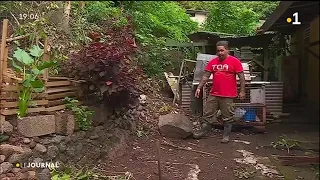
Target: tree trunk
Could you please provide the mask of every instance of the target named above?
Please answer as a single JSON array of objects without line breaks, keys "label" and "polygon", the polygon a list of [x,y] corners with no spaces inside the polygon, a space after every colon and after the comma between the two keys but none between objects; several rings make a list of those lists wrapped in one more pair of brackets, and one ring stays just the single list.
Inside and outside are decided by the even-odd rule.
[{"label": "tree trunk", "polygon": [[70,17],[71,5],[71,1],[67,1],[65,4],[64,11],[64,16],[62,24],[62,28],[65,33],[69,34],[69,25]]}]

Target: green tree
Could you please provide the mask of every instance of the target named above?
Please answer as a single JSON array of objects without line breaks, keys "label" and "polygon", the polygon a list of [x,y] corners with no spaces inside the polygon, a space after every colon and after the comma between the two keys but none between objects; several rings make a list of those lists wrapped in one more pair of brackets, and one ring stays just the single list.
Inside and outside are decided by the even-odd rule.
[{"label": "green tree", "polygon": [[238,6],[240,2],[222,1],[218,1],[210,10],[208,17],[204,25],[204,29],[207,31],[226,33],[240,35],[249,35],[254,33],[257,25],[259,21],[259,15],[252,10],[244,6]]},{"label": "green tree", "polygon": [[279,5],[280,1],[241,1],[236,3],[241,4],[244,6],[244,7],[252,9],[254,12],[258,14],[260,19],[265,19],[272,14],[276,7]]},{"label": "green tree", "polygon": [[215,1],[179,1],[180,6],[181,6],[186,9],[199,10],[206,10],[208,11],[213,6]]},{"label": "green tree", "polygon": [[180,59],[173,58],[170,54],[169,49],[165,47],[165,40],[169,38],[177,41],[184,42],[189,41],[187,35],[193,32],[197,31],[198,25],[196,22],[192,21],[183,8],[176,2],[172,2],[166,1],[167,2],[155,1],[144,2],[130,1],[126,1],[122,3],[127,13],[131,15],[135,25],[135,34],[141,50],[137,57],[145,72],[150,76],[158,76],[163,77],[163,73],[166,68],[175,69]]},{"label": "green tree", "polygon": [[[172,2],[164,1],[166,2],[156,1],[134,2],[124,2],[125,7],[132,16],[134,20],[136,27],[137,32],[142,38],[155,36],[156,37],[164,37],[173,39],[181,41],[187,41],[187,35],[192,32],[197,30],[197,23],[192,21],[189,16],[185,13],[185,9],[179,6],[178,2]],[[140,38],[139,40],[144,41]]]}]

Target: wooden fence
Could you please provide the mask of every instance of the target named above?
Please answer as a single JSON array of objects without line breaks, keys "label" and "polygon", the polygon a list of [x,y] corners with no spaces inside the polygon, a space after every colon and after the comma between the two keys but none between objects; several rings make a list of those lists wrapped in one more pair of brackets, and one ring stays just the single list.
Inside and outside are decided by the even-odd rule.
[{"label": "wooden fence", "polygon": [[[33,93],[33,98],[29,108],[28,107],[27,113],[49,112],[61,110],[65,109],[64,100],[65,97],[82,97],[81,83],[83,82],[73,80],[69,78],[65,77],[49,77],[48,69],[44,69],[44,74],[39,78],[42,78],[45,84],[45,90],[41,93]],[[22,81],[22,75],[16,73],[10,68],[8,68],[8,51],[10,46],[13,41],[20,40],[28,36],[10,37],[12,38],[7,37],[8,35],[8,19],[3,20],[1,46],[0,53],[1,51],[0,72],[0,81],[1,85],[0,92],[0,103],[1,121],[5,120],[5,116],[14,115],[17,113],[18,107],[18,91],[19,85]],[[44,53],[43,57],[43,61],[47,61],[50,56],[48,50],[48,41],[49,40],[45,39],[43,45]],[[2,121],[0,124],[2,125]]]}]

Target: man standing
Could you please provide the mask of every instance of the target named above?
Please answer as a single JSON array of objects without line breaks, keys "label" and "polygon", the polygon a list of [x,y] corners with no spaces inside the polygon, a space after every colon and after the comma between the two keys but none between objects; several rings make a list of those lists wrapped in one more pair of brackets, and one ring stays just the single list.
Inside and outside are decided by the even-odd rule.
[{"label": "man standing", "polygon": [[205,72],[200,83],[197,88],[195,93],[195,97],[199,98],[200,93],[202,88],[209,79],[212,73],[213,75],[213,82],[210,94],[204,106],[204,122],[202,122],[202,127],[200,131],[194,133],[194,138],[199,138],[206,134],[212,127],[212,123],[217,122],[217,113],[220,108],[222,118],[224,125],[224,130],[223,137],[220,143],[228,143],[232,127],[233,118],[235,109],[234,100],[237,96],[237,90],[236,73],[239,77],[240,81],[240,91],[239,95],[240,99],[244,99],[245,95],[245,81],[242,64],[241,64],[240,60],[233,56],[229,55],[228,46],[228,41],[220,41],[216,43],[217,53],[217,58],[212,59],[205,68]]}]

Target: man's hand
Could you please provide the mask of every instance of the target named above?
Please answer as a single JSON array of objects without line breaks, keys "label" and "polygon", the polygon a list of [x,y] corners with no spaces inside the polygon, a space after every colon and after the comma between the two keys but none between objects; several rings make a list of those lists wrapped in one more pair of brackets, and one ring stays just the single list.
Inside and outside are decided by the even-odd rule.
[{"label": "man's hand", "polygon": [[202,89],[198,88],[197,89],[195,93],[195,97],[198,98],[199,98],[201,90]]},{"label": "man's hand", "polygon": [[209,79],[210,75],[211,77],[211,72],[207,71],[205,71],[202,78],[201,82],[199,84],[195,93],[195,97],[198,98],[199,98],[201,90],[201,89],[204,85]]},{"label": "man's hand", "polygon": [[239,94],[239,96],[240,100],[244,100],[245,98],[245,92],[241,91]]}]

